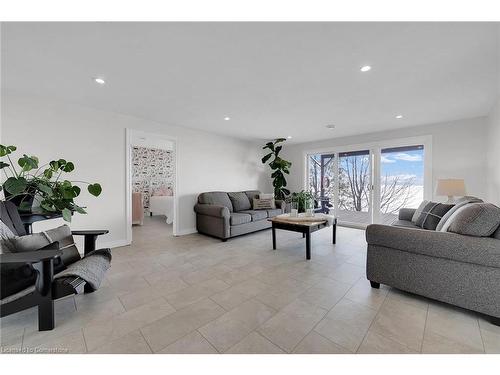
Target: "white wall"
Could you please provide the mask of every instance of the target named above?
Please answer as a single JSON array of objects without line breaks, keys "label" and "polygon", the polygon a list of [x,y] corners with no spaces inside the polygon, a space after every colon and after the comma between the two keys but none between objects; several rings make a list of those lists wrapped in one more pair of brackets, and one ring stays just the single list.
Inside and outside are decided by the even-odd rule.
[{"label": "white wall", "polygon": [[156,138],[145,132],[143,136],[134,135],[131,140],[131,146],[137,146],[147,148],[167,150],[173,150],[174,146],[174,142],[166,139]]},{"label": "white wall", "polygon": [[497,43],[497,78],[498,98],[488,117],[487,126],[487,174],[488,200],[497,205],[500,206],[500,26],[498,26]]},{"label": "white wall", "polygon": [[488,124],[487,137],[488,141],[487,148],[488,153],[487,158],[488,194],[487,193],[488,200],[495,204],[500,206],[500,99],[493,109],[488,119]]},{"label": "white wall", "polygon": [[200,192],[214,190],[232,191],[246,189],[266,189],[267,183],[260,160],[261,146],[228,137],[219,136],[200,131],[157,123],[134,117],[54,101],[7,91],[2,98],[2,143],[17,145],[19,152],[37,155],[42,162],[62,157],[75,163],[76,169],[67,179],[99,182],[103,187],[103,194],[98,199],[84,192],[78,200],[79,204],[87,207],[88,215],[75,215],[71,226],[75,229],[94,228],[109,228],[110,234],[103,240],[110,246],[124,244],[126,237],[126,214],[125,173],[126,167],[125,128],[136,129],[167,135],[177,139],[179,216],[178,221],[179,235],[195,231],[195,217],[193,209],[197,196]]},{"label": "white wall", "polygon": [[[379,132],[348,137],[327,139],[323,141],[303,143],[296,145],[289,145],[283,149],[283,157],[293,163],[289,180],[289,185],[292,191],[299,191],[304,188],[304,182],[305,160],[303,156],[304,152],[317,149],[326,149],[330,147],[361,144],[401,138],[432,135],[432,160],[433,194],[438,178],[464,178],[468,194],[482,197],[486,197],[486,129],[486,118],[482,117],[443,123],[433,124],[390,131]],[[446,197],[435,197],[433,199],[442,200]]]},{"label": "white wall", "polygon": [[487,194],[488,200],[497,205],[500,206],[500,99],[499,99],[493,109],[488,118],[487,131],[487,163],[488,189]]}]

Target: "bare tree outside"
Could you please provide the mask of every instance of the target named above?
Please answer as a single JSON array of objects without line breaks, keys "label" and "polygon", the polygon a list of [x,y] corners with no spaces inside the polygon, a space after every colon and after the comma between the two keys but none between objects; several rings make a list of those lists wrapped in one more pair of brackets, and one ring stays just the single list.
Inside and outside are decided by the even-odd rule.
[{"label": "bare tree outside", "polygon": [[339,171],[339,209],[349,211],[368,211],[370,199],[370,169],[369,154],[359,155],[340,154]]},{"label": "bare tree outside", "polygon": [[412,189],[416,180],[415,177],[408,177],[404,178],[400,176],[390,176],[386,174],[382,179],[381,184],[381,206],[380,208],[382,213],[390,213],[395,214],[402,208],[407,206],[411,199]]},{"label": "bare tree outside", "polygon": [[334,174],[335,156],[332,154],[315,154],[309,156],[309,189],[313,194],[315,198],[330,198],[333,202],[334,187],[335,189],[334,178]]}]

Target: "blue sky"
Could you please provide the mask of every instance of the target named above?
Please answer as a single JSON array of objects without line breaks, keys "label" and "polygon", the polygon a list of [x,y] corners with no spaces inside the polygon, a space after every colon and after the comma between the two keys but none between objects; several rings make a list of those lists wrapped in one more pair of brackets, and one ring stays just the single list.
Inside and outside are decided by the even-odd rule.
[{"label": "blue sky", "polygon": [[394,176],[398,175],[403,178],[407,178],[414,175],[416,185],[423,185],[424,160],[423,160],[424,150],[415,150],[413,151],[383,153],[382,155],[381,176]]}]

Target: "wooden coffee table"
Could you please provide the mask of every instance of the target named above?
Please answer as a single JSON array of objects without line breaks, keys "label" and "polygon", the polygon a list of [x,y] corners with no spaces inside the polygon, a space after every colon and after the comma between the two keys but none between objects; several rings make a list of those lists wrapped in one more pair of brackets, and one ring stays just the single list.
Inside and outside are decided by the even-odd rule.
[{"label": "wooden coffee table", "polygon": [[[275,217],[267,220],[272,223],[272,232],[273,250],[276,250],[276,229],[280,229],[285,230],[302,233],[306,240],[306,259],[311,260],[311,233],[327,227],[327,220],[318,218],[318,221],[309,221],[295,220],[290,217],[285,218]],[[332,228],[332,243],[336,244],[336,231],[337,219],[335,218],[331,226]]]}]

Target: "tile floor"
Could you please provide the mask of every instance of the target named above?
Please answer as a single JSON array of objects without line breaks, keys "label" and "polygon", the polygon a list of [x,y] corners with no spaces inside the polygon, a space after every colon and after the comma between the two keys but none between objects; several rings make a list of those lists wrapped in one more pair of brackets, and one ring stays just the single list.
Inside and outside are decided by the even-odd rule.
[{"label": "tile floor", "polygon": [[318,231],[313,236],[313,256],[311,262],[304,259],[304,241],[300,234],[278,231],[278,251],[271,251],[271,231],[264,231],[223,242],[197,234],[174,238],[160,217],[147,218],[145,226],[134,228],[134,245],[113,250],[113,264],[101,289],[94,293],[65,298],[56,302],[56,328],[52,331],[38,333],[35,308],[0,319],[2,352],[119,353],[500,353],[500,327],[494,326],[476,314],[386,287],[371,289],[364,275],[366,248],[363,231],[339,227],[337,245],[331,245],[331,231]]}]

